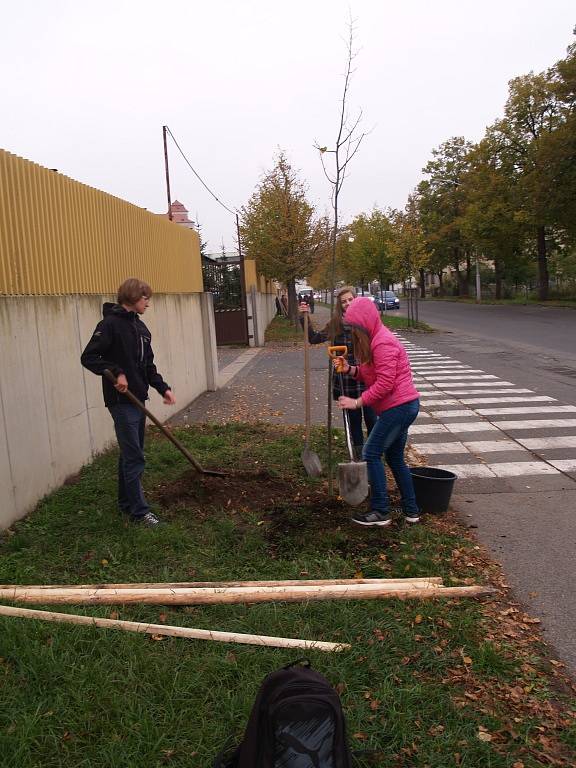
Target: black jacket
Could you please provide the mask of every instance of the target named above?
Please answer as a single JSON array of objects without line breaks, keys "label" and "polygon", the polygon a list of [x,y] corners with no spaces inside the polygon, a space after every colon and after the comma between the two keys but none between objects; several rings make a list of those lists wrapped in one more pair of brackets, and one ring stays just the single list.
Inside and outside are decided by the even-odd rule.
[{"label": "black jacket", "polygon": [[[151,343],[151,335],[149,330],[136,313],[128,311],[119,305],[107,302],[103,306],[103,316],[81,356],[81,364],[93,373],[102,376],[105,369],[109,369],[116,376],[122,373],[126,376],[129,390],[141,401],[147,400],[149,386],[153,386],[162,396],[170,388],[156,369]],[[121,403],[130,403],[130,400],[115,389],[111,382],[103,377],[102,382],[105,405],[109,406]]]}]

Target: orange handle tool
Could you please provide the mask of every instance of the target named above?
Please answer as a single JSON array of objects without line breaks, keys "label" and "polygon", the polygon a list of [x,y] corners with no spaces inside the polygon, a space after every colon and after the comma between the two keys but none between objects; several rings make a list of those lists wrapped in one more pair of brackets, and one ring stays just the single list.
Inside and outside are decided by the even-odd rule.
[{"label": "orange handle tool", "polygon": [[[335,346],[329,346],[327,350],[329,357],[333,358],[347,355],[347,345],[337,345]],[[342,373],[342,366],[336,368],[336,372]]]}]

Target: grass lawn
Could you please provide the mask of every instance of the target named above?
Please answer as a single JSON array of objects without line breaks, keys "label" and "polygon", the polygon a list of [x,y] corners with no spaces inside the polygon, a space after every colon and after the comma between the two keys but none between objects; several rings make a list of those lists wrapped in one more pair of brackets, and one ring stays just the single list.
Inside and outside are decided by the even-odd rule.
[{"label": "grass lawn", "polygon": [[[201,482],[171,445],[153,429],[148,437],[146,491],[166,525],[153,531],[124,523],[115,509],[115,451],[103,455],[66,486],[45,499],[29,517],[2,534],[0,541],[0,582],[37,584],[301,578],[443,576],[445,583],[501,583],[500,572],[452,516],[426,519],[420,526],[374,530],[352,527],[344,503],[327,498],[323,480],[307,480],[301,466],[302,428],[235,424],[194,426],[178,430],[178,435],[205,465],[234,470],[235,477]],[[432,768],[535,768],[542,765],[573,766],[576,762],[576,702],[572,685],[539,638],[536,623],[503,593],[488,601],[350,601],[168,608],[160,606],[95,607],[55,606],[51,610],[213,629],[349,642],[352,649],[338,654],[307,652],[312,664],[338,688],[345,709],[352,748],[364,751],[356,765]],[[149,636],[9,618],[0,618],[0,763],[3,768],[124,768],[174,766],[207,768],[229,736],[239,739],[260,682],[267,673],[304,655],[297,651]],[[313,446],[325,461],[320,428],[313,434]]]},{"label": "grass lawn", "polygon": [[[505,299],[484,298],[478,303],[492,305],[526,305],[569,308],[576,309],[576,299],[572,298],[562,299],[550,299],[544,302],[530,295],[527,300],[525,296],[517,296],[513,298]],[[424,301],[448,301],[473,304],[477,303],[474,297],[443,296],[445,297],[427,297]]]}]

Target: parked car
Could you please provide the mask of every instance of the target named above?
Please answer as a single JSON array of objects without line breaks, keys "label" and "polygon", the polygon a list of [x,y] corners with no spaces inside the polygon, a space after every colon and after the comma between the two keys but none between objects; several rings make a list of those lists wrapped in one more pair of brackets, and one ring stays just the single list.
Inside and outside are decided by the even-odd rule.
[{"label": "parked car", "polygon": [[389,310],[396,310],[400,308],[400,302],[398,298],[393,291],[384,291],[380,297],[380,295],[373,297],[374,300],[377,306],[380,311]]}]

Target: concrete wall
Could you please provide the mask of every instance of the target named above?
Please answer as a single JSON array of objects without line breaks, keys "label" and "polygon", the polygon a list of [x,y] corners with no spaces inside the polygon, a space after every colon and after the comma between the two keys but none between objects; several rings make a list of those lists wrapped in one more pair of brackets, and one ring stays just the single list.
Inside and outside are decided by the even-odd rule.
[{"label": "concrete wall", "polygon": [[[0,297],[0,348],[2,352],[0,371],[0,529],[29,512],[42,497],[62,484],[66,477],[76,472],[114,440],[111,418],[103,404],[100,378],[81,368],[79,357],[101,315],[102,304],[112,296],[52,296]],[[209,388],[217,366],[214,333],[203,319],[210,316],[211,303],[201,293],[179,295],[155,294],[144,319],[151,331],[157,367],[175,392],[178,410]],[[162,420],[175,413],[175,409],[164,405],[159,395],[151,389],[150,409]]]},{"label": "concrete wall", "polygon": [[266,329],[276,314],[275,294],[265,293],[259,293],[253,285],[247,293],[248,316],[252,318],[248,322],[250,338],[250,346],[264,346],[265,334]]}]

